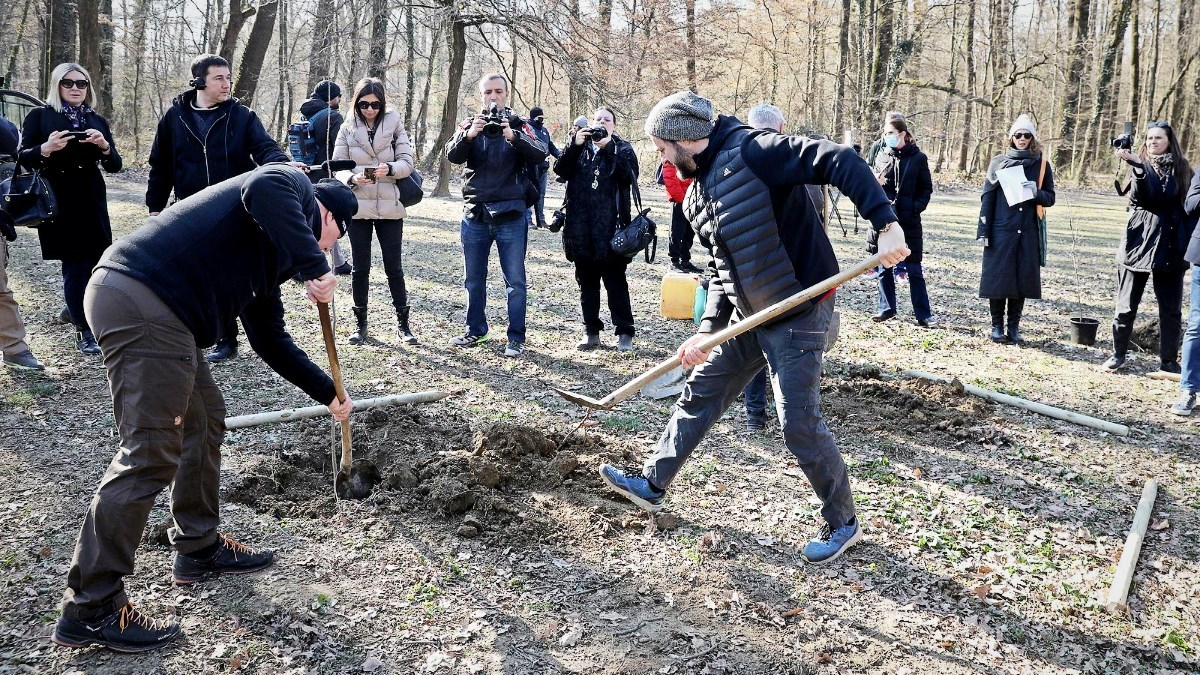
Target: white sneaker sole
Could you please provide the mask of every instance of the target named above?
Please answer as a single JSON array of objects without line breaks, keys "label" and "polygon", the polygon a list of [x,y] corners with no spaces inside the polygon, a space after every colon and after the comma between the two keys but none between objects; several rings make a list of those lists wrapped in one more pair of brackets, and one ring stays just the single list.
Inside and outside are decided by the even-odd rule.
[{"label": "white sneaker sole", "polygon": [[663,508],[663,504],[654,504],[628,491],[613,483],[604,472],[604,468],[609,465],[602,464],[599,468],[598,471],[604,483],[614,492],[622,496],[640,508],[650,513],[659,513]]},{"label": "white sneaker sole", "polygon": [[811,560],[801,554],[806,563],[814,565],[822,565],[831,563],[839,558],[849,549],[854,545],[861,541],[863,529],[861,523],[850,539],[833,555],[828,558],[821,560]]}]

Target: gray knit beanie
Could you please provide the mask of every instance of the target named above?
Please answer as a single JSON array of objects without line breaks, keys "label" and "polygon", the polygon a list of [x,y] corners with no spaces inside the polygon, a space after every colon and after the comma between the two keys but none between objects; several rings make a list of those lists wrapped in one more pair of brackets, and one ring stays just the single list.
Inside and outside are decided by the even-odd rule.
[{"label": "gray knit beanie", "polygon": [[663,98],[651,110],[645,122],[644,129],[647,134],[668,141],[695,140],[707,137],[711,134],[713,127],[713,110],[711,102],[691,91],[684,90]]}]

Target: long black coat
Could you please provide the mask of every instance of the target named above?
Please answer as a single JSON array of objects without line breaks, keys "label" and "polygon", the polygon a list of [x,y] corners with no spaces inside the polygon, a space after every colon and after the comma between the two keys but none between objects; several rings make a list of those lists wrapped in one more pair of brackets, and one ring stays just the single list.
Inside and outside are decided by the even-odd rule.
[{"label": "long black coat", "polygon": [[106,185],[99,167],[110,173],[121,171],[122,159],[118,153],[107,121],[95,111],[88,115],[85,127],[100,131],[109,145],[111,154],[103,156],[98,146],[73,140],[47,158],[41,155],[40,145],[48,139],[51,132],[69,130],[71,125],[68,117],[48,106],[32,109],[24,120],[19,163],[30,169],[39,169],[56,196],[60,215],[37,230],[44,260],[95,261],[112,242],[112,237],[106,197]]},{"label": "long black coat", "polygon": [[618,224],[624,226],[631,222],[631,187],[638,177],[638,162],[632,146],[615,135],[612,141],[597,152],[592,152],[586,143],[582,145],[570,144],[554,164],[554,172],[567,180],[566,191],[567,216],[563,231],[563,247],[568,260],[601,262],[626,259],[611,252],[610,243]]},{"label": "long black coat", "polygon": [[1183,270],[1188,266],[1183,257],[1192,231],[1193,222],[1185,215],[1179,192],[1186,189],[1173,175],[1159,176],[1148,163],[1143,163],[1140,170],[1134,170],[1129,197],[1131,208],[1129,218],[1118,249],[1117,262],[1129,270],[1147,272],[1156,269]]},{"label": "long black coat", "polygon": [[927,157],[916,144],[911,142],[898,149],[886,148],[877,153],[873,169],[877,175],[883,175],[886,180],[882,186],[888,198],[893,204],[900,225],[904,231],[906,243],[911,252],[904,262],[919,264],[923,261],[923,230],[921,214],[927,208],[932,196],[933,186]]},{"label": "long black coat", "polygon": [[1018,165],[1022,166],[1027,180],[1037,181],[1041,165],[1041,155],[1034,156],[1027,151],[1010,150],[1007,154],[996,157],[991,161],[982,194],[977,237],[987,239],[988,243],[984,248],[979,297],[992,299],[1009,298],[1041,299],[1040,262],[1040,238],[1036,206],[1050,207],[1056,203],[1052,168],[1047,164],[1041,189],[1035,191],[1035,199],[1013,205],[1009,204],[996,177],[996,171]]}]

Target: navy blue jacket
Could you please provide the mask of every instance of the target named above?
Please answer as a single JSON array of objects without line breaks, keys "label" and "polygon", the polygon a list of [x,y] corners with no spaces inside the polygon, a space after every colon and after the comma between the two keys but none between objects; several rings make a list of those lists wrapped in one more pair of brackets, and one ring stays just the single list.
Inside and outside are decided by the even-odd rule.
[{"label": "navy blue jacket", "polygon": [[287,165],[273,164],[221,182],[176,203],[109,247],[97,266],[128,275],[149,287],[191,331],[199,348],[214,344],[220,329],[240,316],[251,346],[269,366],[321,404],[328,404],[336,397],[332,380],[296,345],[286,331],[279,286],[295,275],[305,280],[317,278],[331,271],[318,245],[319,211],[312,183],[302,171]]},{"label": "navy blue jacket", "polygon": [[526,206],[536,203],[538,192],[532,181],[532,170],[546,159],[546,146],[534,138],[532,128],[527,122],[522,130],[516,132],[511,143],[500,134],[490,135],[482,132],[472,140],[465,135],[474,120],[467,120],[447,144],[447,159],[454,164],[466,164],[462,194],[467,204],[476,205],[522,200]]},{"label": "navy blue jacket", "polygon": [[19,138],[18,130],[15,124],[5,118],[0,117],[0,155],[16,156],[18,148]]},{"label": "navy blue jacket", "polygon": [[266,131],[255,112],[233,98],[219,105],[219,118],[203,139],[196,131],[189,109],[198,94],[193,89],[178,96],[160,119],[149,159],[150,169],[145,203],[151,213],[165,209],[173,190],[177,200],[181,200],[210,186],[268,163],[289,161],[288,157]]}]

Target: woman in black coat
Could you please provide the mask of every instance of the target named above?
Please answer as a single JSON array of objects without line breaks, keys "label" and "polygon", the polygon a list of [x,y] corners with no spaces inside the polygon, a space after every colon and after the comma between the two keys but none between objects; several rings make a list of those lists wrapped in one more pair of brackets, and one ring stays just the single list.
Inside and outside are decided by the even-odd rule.
[{"label": "woman in black coat", "polygon": [[[1035,126],[1029,116],[1021,114],[1011,127],[1008,140],[1009,150],[991,160],[983,188],[977,238],[984,245],[979,297],[989,299],[992,326],[991,340],[998,343],[1024,344],[1019,328],[1025,299],[1041,299],[1040,269],[1042,256],[1037,207],[1049,208],[1055,204],[1053,172],[1043,156]],[[1023,185],[1033,193],[1032,199],[1009,205],[997,175],[998,170],[1021,166],[1025,177]],[[1007,335],[1005,317],[1007,303]]]},{"label": "woman in black coat", "polygon": [[106,197],[106,186],[98,164],[111,174],[120,171],[122,164],[107,121],[92,109],[95,97],[87,71],[79,64],[65,63],[53,69],[47,106],[31,110],[24,121],[19,163],[30,170],[39,170],[57,197],[59,213],[53,222],[44,224],[37,230],[44,260],[61,260],[65,302],[72,322],[76,328],[76,347],[85,354],[96,355],[101,353],[84,316],[83,303],[84,290],[92,269],[112,240]]},{"label": "woman in black coat", "polygon": [[[563,248],[568,260],[574,262],[586,335],[578,346],[582,351],[600,347],[599,335],[604,326],[599,317],[601,281],[607,291],[609,307],[618,341],[617,350],[629,351],[633,349],[634,324],[626,272],[629,259],[611,252],[610,242],[618,226],[628,225],[631,221],[631,191],[638,174],[638,162],[631,145],[615,134],[615,115],[609,108],[596,109],[591,127],[583,128],[573,133],[571,142],[554,165],[554,172],[566,180],[566,220],[563,230]],[[606,129],[604,138],[594,139],[592,129]]]},{"label": "woman in black coat", "polygon": [[882,137],[883,148],[876,155],[873,170],[895,210],[911,253],[904,261],[893,268],[885,268],[878,274],[879,298],[879,312],[872,317],[875,322],[885,321],[895,316],[897,304],[895,274],[907,275],[910,287],[910,296],[917,324],[928,328],[936,324],[932,311],[922,268],[923,256],[923,235],[921,215],[930,202],[933,188],[927,157],[916,145],[904,119],[890,119],[884,125]]},{"label": "woman in black coat", "polygon": [[1138,306],[1147,282],[1152,278],[1154,293],[1159,305],[1160,355],[1162,371],[1178,373],[1182,370],[1178,361],[1182,316],[1183,281],[1188,265],[1184,257],[1194,224],[1184,213],[1184,202],[1193,172],[1182,152],[1172,128],[1165,122],[1150,123],[1143,147],[1137,156],[1125,149],[1114,149],[1114,154],[1132,167],[1129,184],[1130,214],[1117,254],[1118,287],[1113,327],[1114,354],[1103,364],[1102,369],[1112,372],[1120,369],[1125,362]]}]

